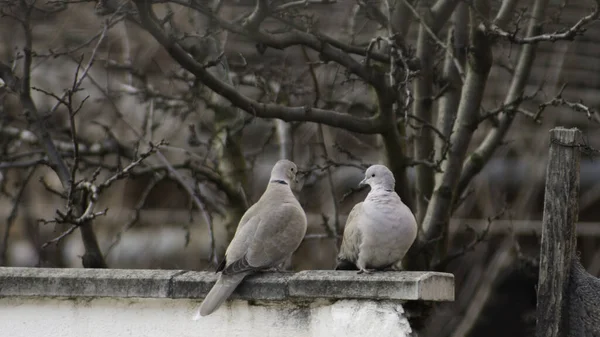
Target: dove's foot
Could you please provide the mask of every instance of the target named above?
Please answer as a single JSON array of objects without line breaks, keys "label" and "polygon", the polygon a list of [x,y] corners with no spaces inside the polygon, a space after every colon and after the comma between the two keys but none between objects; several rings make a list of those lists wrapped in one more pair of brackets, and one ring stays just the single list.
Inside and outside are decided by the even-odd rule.
[{"label": "dove's foot", "polygon": [[373,273],[374,269],[369,269],[364,268],[360,269],[357,273],[357,274],[361,274],[366,273],[364,274],[369,274]]},{"label": "dove's foot", "polygon": [[286,273],[293,272],[291,271],[286,269],[282,266],[274,266],[276,267],[267,268],[269,269],[264,269],[263,272],[271,272]]},{"label": "dove's foot", "polygon": [[273,267],[269,268],[263,271],[268,272],[283,272],[284,270],[280,267]]}]

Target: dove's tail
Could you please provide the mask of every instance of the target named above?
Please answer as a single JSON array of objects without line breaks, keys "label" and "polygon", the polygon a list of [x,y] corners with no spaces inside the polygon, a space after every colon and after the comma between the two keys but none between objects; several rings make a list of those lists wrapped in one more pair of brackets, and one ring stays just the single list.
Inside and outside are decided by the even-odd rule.
[{"label": "dove's tail", "polygon": [[203,301],[194,317],[194,321],[198,319],[202,316],[206,316],[212,313],[219,308],[222,304],[234,291],[248,273],[238,273],[240,274],[226,275],[221,275],[206,297]]}]

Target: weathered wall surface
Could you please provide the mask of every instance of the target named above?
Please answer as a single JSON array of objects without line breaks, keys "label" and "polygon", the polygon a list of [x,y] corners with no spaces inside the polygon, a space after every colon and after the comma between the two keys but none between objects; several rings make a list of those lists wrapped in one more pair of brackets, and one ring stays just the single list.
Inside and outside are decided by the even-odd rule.
[{"label": "weathered wall surface", "polygon": [[251,305],[246,301],[233,301],[213,314],[196,321],[191,319],[200,300],[145,298],[141,299],[107,298],[84,299],[80,298],[30,298],[12,297],[0,299],[0,319],[6,336],[16,337],[45,336],[77,337],[136,336],[153,337],[176,336],[180,337],[195,336],[286,336],[290,337],[311,336],[389,336],[400,337],[409,336],[411,330],[400,303],[392,301],[378,302],[363,300],[317,301],[305,306],[282,302]]},{"label": "weathered wall surface", "polygon": [[0,268],[0,324],[2,336],[19,337],[31,336],[64,337],[176,336],[180,337],[193,336],[387,336],[403,337],[410,335],[411,329],[402,305],[409,300],[446,301],[454,300],[454,279],[451,274],[427,272],[381,272],[368,275],[359,275],[355,272],[311,271],[296,273],[265,273],[248,278],[222,307],[211,315],[196,321],[192,319],[199,304],[216,279],[216,273],[161,270],[101,270],[22,268]]}]

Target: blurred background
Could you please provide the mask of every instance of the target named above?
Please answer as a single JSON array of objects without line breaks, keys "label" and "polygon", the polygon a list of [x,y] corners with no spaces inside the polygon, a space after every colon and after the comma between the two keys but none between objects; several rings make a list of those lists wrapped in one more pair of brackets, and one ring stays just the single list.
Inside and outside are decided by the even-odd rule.
[{"label": "blurred background", "polygon": [[[99,248],[109,268],[145,268],[213,270],[222,257],[241,214],[263,193],[273,164],[280,158],[293,159],[305,173],[296,193],[309,218],[309,233],[287,267],[294,270],[333,268],[347,213],[368,191],[354,191],[368,165],[394,161],[381,134],[365,134],[311,121],[259,118],[236,107],[181,67],[140,21],[133,1],[0,1],[0,62],[6,66],[0,93],[0,263],[5,266],[81,267],[86,245],[75,225],[59,220],[68,205],[58,177],[32,124],[18,90],[30,76],[30,95],[45,128],[70,169],[76,167],[75,181],[95,177],[99,183],[121,172],[144,154],[150,155],[99,192],[94,211],[107,211],[92,220]],[[501,125],[506,115],[515,116],[489,160],[458,195],[447,225],[447,256],[428,266],[456,275],[456,302],[436,306],[428,315],[423,336],[529,336],[535,324],[535,290],[550,128],[559,126],[580,128],[590,148],[600,148],[599,117],[595,110],[600,102],[600,24],[589,18],[574,38],[536,43],[530,70],[523,75],[517,65],[528,44],[489,34],[493,60],[478,113],[479,118],[466,151],[465,161]],[[382,111],[374,89],[337,62],[326,62],[315,48],[295,44],[274,49],[252,33],[244,34],[242,20],[256,9],[256,0],[169,2],[152,6],[163,30],[211,74],[253,100],[287,106],[312,106],[365,118]],[[417,80],[428,73],[431,109],[430,124],[440,125],[442,102],[453,82],[445,76],[449,49],[466,71],[471,56],[463,33],[468,31],[468,4],[454,5],[429,43],[430,70],[423,68],[419,55],[422,16],[434,2],[340,0],[336,1],[266,1],[273,11],[260,27],[267,34],[283,34],[296,29],[382,54],[389,53],[390,30],[396,31],[396,48],[407,61],[407,82],[397,86],[409,103],[396,111],[402,155],[413,159],[426,123],[405,117],[414,113]],[[591,275],[600,276],[600,161],[592,150],[582,158],[578,245],[582,264]],[[563,32],[594,11],[595,2],[587,0],[557,1],[539,1],[544,7],[541,33]],[[503,31],[525,37],[534,1],[514,0]],[[397,187],[415,200],[405,200],[417,214],[416,200],[423,197],[417,182],[418,162],[408,162]],[[524,76],[524,86],[517,103],[506,99],[516,76]],[[428,155],[441,175],[446,150]],[[488,3],[493,18],[505,4],[494,0]],[[369,65],[363,52],[349,56],[362,65]],[[393,71],[375,58],[374,71]],[[157,150],[148,144],[157,144],[168,141]],[[28,49],[33,60],[27,68]]]}]

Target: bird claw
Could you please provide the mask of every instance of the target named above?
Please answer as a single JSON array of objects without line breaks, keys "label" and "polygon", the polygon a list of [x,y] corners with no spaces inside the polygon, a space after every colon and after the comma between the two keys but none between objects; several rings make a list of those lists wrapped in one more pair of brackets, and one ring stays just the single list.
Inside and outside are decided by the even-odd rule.
[{"label": "bird claw", "polygon": [[371,269],[362,268],[364,269],[360,269],[357,273],[358,274],[363,274],[363,273],[367,274],[371,274],[374,270],[369,270]]},{"label": "bird claw", "polygon": [[266,272],[273,272],[282,273],[286,272],[286,271],[283,267],[279,266],[275,266],[277,267],[273,267],[263,270]]}]

